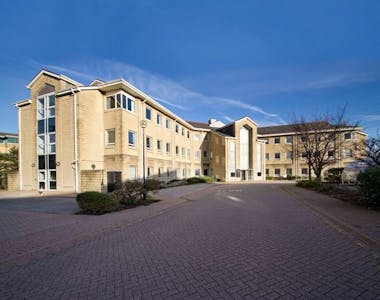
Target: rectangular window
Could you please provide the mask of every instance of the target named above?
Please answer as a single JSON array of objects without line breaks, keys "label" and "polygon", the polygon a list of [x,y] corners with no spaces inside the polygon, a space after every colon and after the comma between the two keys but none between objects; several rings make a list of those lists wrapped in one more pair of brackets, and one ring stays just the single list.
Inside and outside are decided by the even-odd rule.
[{"label": "rectangular window", "polygon": [[303,176],[304,175],[308,175],[308,169],[306,168],[302,168],[301,172]]},{"label": "rectangular window", "polygon": [[49,134],[51,132],[55,132],[55,117],[51,118],[49,118],[48,121],[48,130]]},{"label": "rectangular window", "polygon": [[293,137],[291,136],[286,136],[286,144],[292,144],[293,140]]},{"label": "rectangular window", "polygon": [[129,129],[128,134],[128,144],[131,146],[135,146],[136,144],[136,133],[134,131],[130,131]]},{"label": "rectangular window", "polygon": [[292,151],[288,151],[286,154],[286,159],[288,160],[292,160],[293,158],[293,152]]},{"label": "rectangular window", "polygon": [[171,168],[167,168],[167,178],[171,178]]},{"label": "rectangular window", "polygon": [[189,149],[187,149],[187,159],[190,160],[191,154],[191,150]]},{"label": "rectangular window", "polygon": [[170,129],[171,125],[171,123],[169,119],[166,119],[166,128],[169,129]]},{"label": "rectangular window", "polygon": [[115,143],[115,129],[107,129],[106,132],[106,144],[109,145],[114,145]]},{"label": "rectangular window", "polygon": [[198,150],[196,151],[195,152],[195,158],[196,160],[200,160],[200,151]]},{"label": "rectangular window", "polygon": [[205,151],[203,151],[203,157],[206,158],[208,157],[208,153],[205,149]]},{"label": "rectangular window", "polygon": [[115,96],[108,96],[106,99],[106,108],[109,109],[114,109],[116,107],[116,103]]},{"label": "rectangular window", "polygon": [[147,120],[151,120],[151,109],[147,108],[146,107],[145,116]]},{"label": "rectangular window", "polygon": [[162,140],[157,140],[157,151],[161,152],[162,150]]},{"label": "rectangular window", "polygon": [[307,153],[306,152],[302,152],[301,155],[302,158],[306,159],[307,157]]},{"label": "rectangular window", "polygon": [[274,140],[274,144],[280,144],[280,137],[275,137]]},{"label": "rectangular window", "polygon": [[122,105],[123,109],[126,109],[127,107],[127,98],[123,93],[122,98]]},{"label": "rectangular window", "polygon": [[127,109],[132,112],[135,112],[135,101],[129,98],[128,99],[128,104]]},{"label": "rectangular window", "polygon": [[266,176],[269,176],[269,169],[267,167],[266,172]]},{"label": "rectangular window", "polygon": [[194,133],[194,140],[197,141],[198,141],[200,137],[199,138],[199,133]]},{"label": "rectangular window", "polygon": [[164,168],[158,167],[158,177],[162,177],[163,169]]},{"label": "rectangular window", "polygon": [[269,144],[269,140],[270,139],[266,138],[262,140],[266,141],[265,142],[265,144]]},{"label": "rectangular window", "polygon": [[116,107],[118,108],[122,107],[122,103],[120,102],[122,102],[121,97],[122,99],[121,94],[117,94],[116,97]]},{"label": "rectangular window", "polygon": [[175,152],[178,157],[179,154],[179,147],[177,146],[175,146]]},{"label": "rectangular window", "polygon": [[38,134],[44,134],[45,132],[45,120],[41,119],[43,120],[38,120]]},{"label": "rectangular window", "polygon": [[277,176],[277,177],[281,175],[281,172],[279,168],[276,168],[275,171],[275,176]]},{"label": "rectangular window", "polygon": [[146,137],[146,148],[149,150],[153,149],[152,148],[152,138],[150,137]]},{"label": "rectangular window", "polygon": [[147,175],[148,177],[152,177],[154,175],[154,171],[153,167],[148,167],[147,170]]},{"label": "rectangular window", "polygon": [[177,123],[175,126],[175,132],[178,133],[179,131],[179,126]]},{"label": "rectangular window", "polygon": [[185,134],[185,128],[182,127],[181,131],[181,135],[184,136]]},{"label": "rectangular window", "polygon": [[200,176],[200,169],[195,169],[195,176]]},{"label": "rectangular window", "polygon": [[292,176],[292,168],[287,168],[286,171],[286,175],[288,176]]},{"label": "rectangular window", "polygon": [[129,180],[136,180],[137,178],[137,170],[136,166],[129,166],[128,169]]},{"label": "rectangular window", "polygon": [[280,153],[275,153],[275,158],[276,160],[280,160],[281,156]]},{"label": "rectangular window", "polygon": [[333,158],[334,156],[334,152],[335,151],[332,150],[328,151],[328,156],[329,158]]},{"label": "rectangular window", "polygon": [[346,133],[344,134],[344,138],[347,140],[348,139],[352,139],[352,135],[351,132]]},{"label": "rectangular window", "polygon": [[345,157],[351,157],[349,158],[353,157],[353,154],[352,149],[345,149],[344,151]]},{"label": "rectangular window", "polygon": [[182,147],[181,150],[181,154],[184,159],[185,157],[185,148]]},{"label": "rectangular window", "polygon": [[191,132],[187,131],[187,136],[188,140],[190,137],[190,133]]},{"label": "rectangular window", "polygon": [[161,125],[162,121],[162,116],[159,114],[158,113],[156,119],[157,125]]},{"label": "rectangular window", "polygon": [[265,159],[268,160],[269,160],[269,153],[265,153]]},{"label": "rectangular window", "polygon": [[166,153],[170,153],[171,149],[171,147],[170,143],[166,143]]}]

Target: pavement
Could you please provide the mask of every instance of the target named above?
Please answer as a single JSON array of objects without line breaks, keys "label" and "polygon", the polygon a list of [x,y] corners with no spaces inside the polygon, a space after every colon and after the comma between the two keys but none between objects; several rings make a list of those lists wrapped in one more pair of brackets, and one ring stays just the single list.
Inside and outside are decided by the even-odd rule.
[{"label": "pavement", "polygon": [[192,299],[273,299],[277,298],[380,299],[380,253],[373,244],[363,242],[358,236],[331,222],[300,201],[318,197],[290,185],[266,184],[211,184],[179,187],[160,191],[158,197],[163,200],[151,205],[100,216],[89,216],[13,210],[2,210],[0,200],[0,299],[151,299],[183,298]]}]

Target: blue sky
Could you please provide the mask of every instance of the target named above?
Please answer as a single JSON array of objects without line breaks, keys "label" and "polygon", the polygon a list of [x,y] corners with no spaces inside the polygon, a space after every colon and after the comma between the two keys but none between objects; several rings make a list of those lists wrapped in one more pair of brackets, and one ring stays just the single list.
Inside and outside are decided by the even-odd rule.
[{"label": "blue sky", "polygon": [[206,122],[211,116],[226,122],[248,115],[262,126],[289,123],[293,114],[311,116],[317,113],[334,112],[347,104],[347,114],[350,120],[359,122],[370,135],[374,136],[380,127],[380,9],[380,1],[321,1],[220,1],[197,0],[187,1],[146,0],[140,1],[15,1],[0,2],[0,34],[2,41],[0,49],[0,131],[17,132],[17,114],[12,102],[30,97],[25,86],[41,68],[64,74],[86,85],[95,78],[108,80],[123,77],[185,119]]}]

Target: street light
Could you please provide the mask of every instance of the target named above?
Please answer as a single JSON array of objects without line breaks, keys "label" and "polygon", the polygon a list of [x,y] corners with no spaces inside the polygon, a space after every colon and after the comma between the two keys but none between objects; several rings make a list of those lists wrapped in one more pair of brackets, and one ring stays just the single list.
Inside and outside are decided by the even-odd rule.
[{"label": "street light", "polygon": [[145,188],[145,129],[147,126],[147,121],[145,120],[141,120],[140,122],[140,126],[142,129],[143,136],[142,134],[143,142],[143,153],[142,151],[143,157],[143,183]]}]

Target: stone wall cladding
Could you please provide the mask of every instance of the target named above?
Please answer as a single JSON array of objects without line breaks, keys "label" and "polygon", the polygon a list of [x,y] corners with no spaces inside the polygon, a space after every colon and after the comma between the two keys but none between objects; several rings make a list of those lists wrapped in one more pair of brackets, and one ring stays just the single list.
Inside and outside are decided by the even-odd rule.
[{"label": "stone wall cladding", "polygon": [[81,188],[81,192],[90,191],[106,192],[106,179],[105,172],[102,170],[83,170],[80,172]]},{"label": "stone wall cladding", "polygon": [[11,172],[7,174],[7,179],[8,191],[18,191],[19,189],[19,174],[16,170],[15,172]]}]

